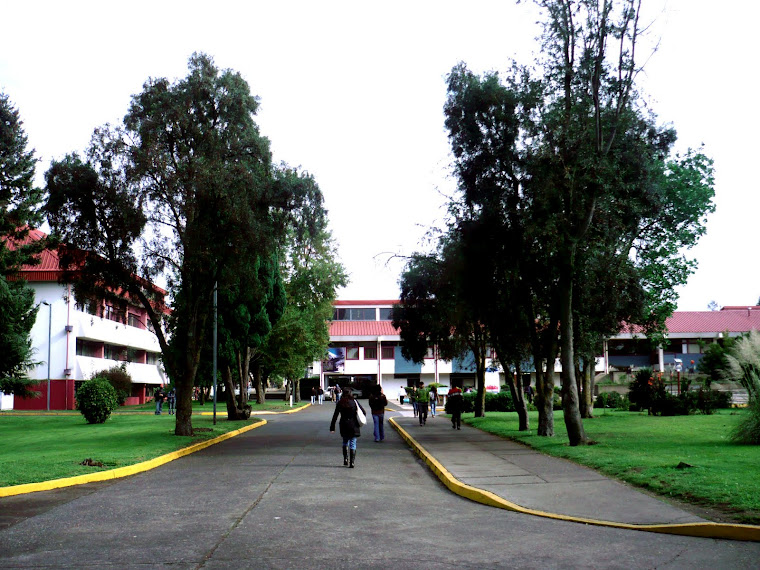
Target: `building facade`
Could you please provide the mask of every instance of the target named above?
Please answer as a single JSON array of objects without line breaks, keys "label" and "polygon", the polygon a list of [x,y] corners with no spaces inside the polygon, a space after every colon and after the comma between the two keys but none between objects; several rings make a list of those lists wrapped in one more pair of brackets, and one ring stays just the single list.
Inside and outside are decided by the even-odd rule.
[{"label": "building facade", "polygon": [[[20,275],[34,290],[39,309],[31,335],[35,352],[34,359],[40,363],[29,371],[29,377],[39,381],[34,389],[40,393],[40,397],[32,399],[4,396],[2,400],[2,409],[33,410],[46,410],[75,409],[74,395],[77,384],[92,378],[95,373],[117,366],[123,366],[133,379],[132,393],[125,403],[140,404],[151,398],[154,388],[167,382],[161,365],[159,344],[144,310],[141,306],[126,299],[117,304],[93,299],[75,300],[70,286],[58,282],[61,275],[56,252],[46,250],[41,253],[40,265],[23,267]],[[45,235],[33,230],[29,239],[39,239]]]},{"label": "building facade", "polygon": [[[314,372],[319,373],[321,386],[326,389],[337,384],[358,389],[365,398],[373,385],[381,385],[389,398],[396,398],[400,388],[415,385],[421,381],[427,385],[434,382],[447,386],[475,387],[475,371],[472,359],[460,359],[448,362],[435,357],[435,347],[430,347],[423,364],[418,364],[404,359],[401,352],[399,331],[391,324],[391,310],[398,300],[339,301],[334,302],[334,313],[330,328],[329,358],[325,361],[314,363]],[[498,391],[502,382],[500,371],[489,361],[486,376],[487,390]]]},{"label": "building facade", "polygon": [[[395,398],[401,386],[411,386],[420,381],[426,384],[436,382],[446,386],[475,387],[475,372],[472,358],[448,362],[435,357],[435,347],[430,347],[424,363],[418,364],[405,360],[401,354],[399,331],[391,324],[391,310],[398,300],[339,301],[334,302],[333,320],[330,324],[329,358],[323,362],[314,363],[314,372],[319,373],[321,386],[326,389],[337,384],[360,390],[365,398],[373,385],[382,385],[387,396]],[[639,329],[625,330],[605,342],[596,360],[595,367],[597,375],[629,374],[637,369],[646,368],[666,372],[695,372],[707,346],[728,336],[735,337],[760,328],[760,306],[748,307],[727,306],[718,311],[677,311],[666,321],[667,341],[663,347],[652,347]],[[486,390],[497,391],[505,383],[504,374],[496,359],[487,361]],[[555,384],[560,385],[561,367],[558,359],[554,366]],[[528,381],[531,364],[526,364],[524,382]],[[535,373],[531,373],[530,380],[535,383]]]}]

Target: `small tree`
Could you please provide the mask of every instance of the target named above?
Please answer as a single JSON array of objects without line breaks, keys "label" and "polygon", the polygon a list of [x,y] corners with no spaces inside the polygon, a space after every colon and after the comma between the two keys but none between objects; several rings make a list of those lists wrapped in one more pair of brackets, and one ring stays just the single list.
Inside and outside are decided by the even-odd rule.
[{"label": "small tree", "polygon": [[76,398],[77,408],[89,423],[104,423],[118,404],[116,391],[107,379],[99,377],[90,380],[81,385],[76,394]]},{"label": "small tree", "polygon": [[93,378],[105,378],[113,387],[116,393],[119,406],[123,406],[132,392],[132,376],[127,372],[124,364],[93,374]]}]

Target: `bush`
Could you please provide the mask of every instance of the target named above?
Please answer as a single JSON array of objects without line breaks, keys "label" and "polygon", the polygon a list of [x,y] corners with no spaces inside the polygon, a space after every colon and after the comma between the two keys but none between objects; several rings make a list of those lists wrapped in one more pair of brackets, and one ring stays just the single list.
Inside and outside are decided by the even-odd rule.
[{"label": "bush", "polygon": [[[485,398],[485,412],[508,412],[515,411],[515,407],[510,392],[502,392],[495,393],[486,393]],[[463,406],[463,412],[468,413],[474,412],[476,398],[478,393],[474,391],[472,392],[463,394],[464,405]],[[450,413],[448,409],[448,399],[445,409],[446,413]]]},{"label": "bush", "polygon": [[740,423],[733,430],[730,435],[731,439],[735,442],[740,443],[757,445],[760,444],[760,400],[754,399],[749,405],[747,415],[741,419]]},{"label": "bush", "polygon": [[119,406],[124,406],[126,399],[132,394],[132,376],[125,370],[127,369],[123,366],[115,366],[109,369],[94,374],[93,377],[105,378],[115,389]]},{"label": "bush", "polygon": [[616,392],[610,392],[606,393],[600,393],[594,403],[594,408],[610,408],[624,411],[628,411],[630,404],[627,397]]},{"label": "bush", "polygon": [[631,404],[631,409],[636,410],[647,410],[651,413],[657,413],[654,409],[660,409],[667,408],[665,386],[661,377],[654,378],[651,369],[643,368],[636,373],[635,379],[629,384],[629,391],[628,398]]},{"label": "bush", "polygon": [[116,391],[106,378],[97,377],[83,383],[76,392],[76,407],[82,414],[89,423],[104,423],[118,404]]}]

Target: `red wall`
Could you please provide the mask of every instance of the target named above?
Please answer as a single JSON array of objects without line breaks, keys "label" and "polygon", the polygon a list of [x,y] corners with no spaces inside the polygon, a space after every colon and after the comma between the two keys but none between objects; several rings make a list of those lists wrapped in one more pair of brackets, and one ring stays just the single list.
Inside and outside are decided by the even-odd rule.
[{"label": "red wall", "polygon": [[[69,379],[59,380],[51,379],[50,384],[50,410],[75,410],[75,404],[74,393],[75,391],[75,383],[73,379]],[[24,399],[17,396],[14,397],[14,410],[47,410],[47,381],[43,381],[32,388],[34,390],[40,392],[40,396],[36,398]]]}]

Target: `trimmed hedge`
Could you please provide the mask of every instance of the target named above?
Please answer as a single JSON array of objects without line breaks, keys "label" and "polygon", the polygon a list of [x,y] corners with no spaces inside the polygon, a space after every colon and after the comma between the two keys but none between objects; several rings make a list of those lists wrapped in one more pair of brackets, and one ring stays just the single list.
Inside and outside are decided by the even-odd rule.
[{"label": "trimmed hedge", "polygon": [[83,383],[76,392],[76,407],[90,424],[103,423],[107,420],[111,413],[118,405],[118,400],[116,391],[108,380],[100,377],[96,377]]}]

